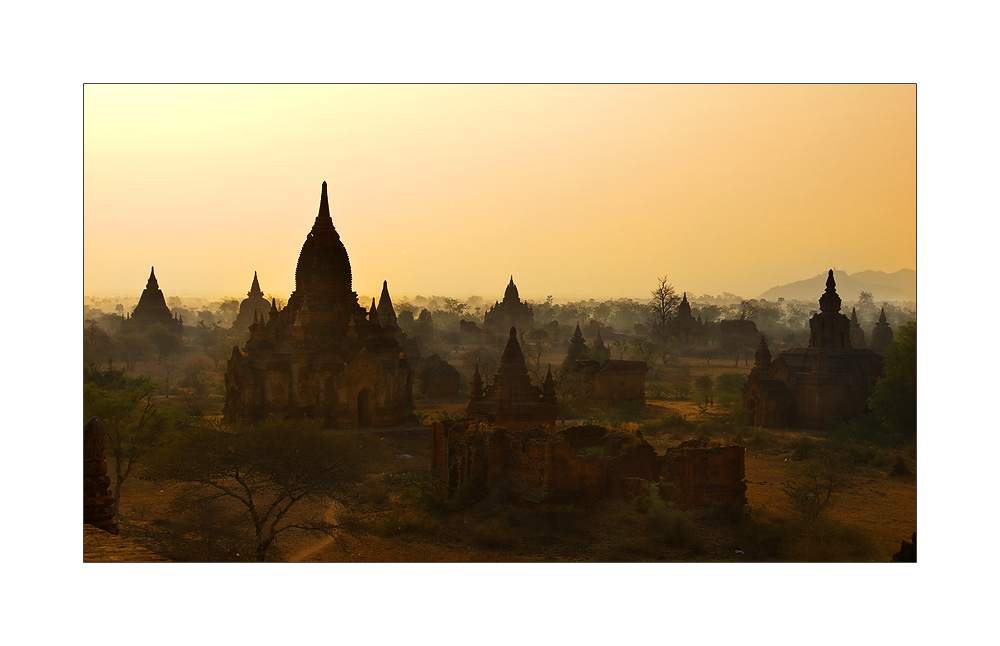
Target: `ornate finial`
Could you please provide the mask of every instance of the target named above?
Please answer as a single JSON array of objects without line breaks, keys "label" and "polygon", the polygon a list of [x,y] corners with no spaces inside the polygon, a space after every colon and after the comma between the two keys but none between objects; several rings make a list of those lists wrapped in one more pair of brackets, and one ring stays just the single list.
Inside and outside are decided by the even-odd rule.
[{"label": "ornate finial", "polygon": [[158,284],[155,275],[153,266],[151,266],[151,270],[150,275],[147,282],[146,289],[150,289],[154,290],[158,289]]},{"label": "ornate finial", "polygon": [[887,323],[887,321],[884,310],[884,306],[881,310],[879,319],[878,323]]},{"label": "ornate finial", "polygon": [[835,282],[832,269],[830,269],[828,275],[826,283],[826,288],[828,291],[835,290],[836,285]]}]

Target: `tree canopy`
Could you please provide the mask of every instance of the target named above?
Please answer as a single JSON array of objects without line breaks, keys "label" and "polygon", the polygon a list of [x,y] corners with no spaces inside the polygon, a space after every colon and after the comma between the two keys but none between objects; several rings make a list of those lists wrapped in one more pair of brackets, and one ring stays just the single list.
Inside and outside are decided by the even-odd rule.
[{"label": "tree canopy", "polygon": [[886,351],[882,377],[876,382],[874,393],[870,401],[870,407],[887,430],[909,436],[915,435],[917,423],[917,346],[916,321],[911,321],[898,329],[893,342]]}]

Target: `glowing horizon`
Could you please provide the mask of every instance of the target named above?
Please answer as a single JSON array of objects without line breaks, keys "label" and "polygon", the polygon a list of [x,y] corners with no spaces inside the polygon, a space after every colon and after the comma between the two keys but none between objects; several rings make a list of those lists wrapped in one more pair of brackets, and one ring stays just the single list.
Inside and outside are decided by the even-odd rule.
[{"label": "glowing horizon", "polygon": [[165,296],[243,297],[256,270],[263,292],[286,298],[293,289],[297,255],[317,213],[321,182],[328,181],[332,217],[351,258],[354,291],[377,296],[385,279],[394,298],[437,295],[498,300],[512,274],[524,299],[645,298],[662,274],[679,290],[697,295],[729,292],[752,299],[773,286],[826,272],[916,269],[916,90],[914,85],[195,85],[87,85],[84,89],[84,295],[138,297],[153,265]]}]

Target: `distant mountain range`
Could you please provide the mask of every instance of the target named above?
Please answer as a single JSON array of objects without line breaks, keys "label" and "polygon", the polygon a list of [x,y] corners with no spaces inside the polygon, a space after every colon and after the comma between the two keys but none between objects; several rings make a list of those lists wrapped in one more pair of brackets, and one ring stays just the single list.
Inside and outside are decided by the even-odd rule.
[{"label": "distant mountain range", "polygon": [[[837,292],[844,301],[856,301],[862,291],[871,292],[876,304],[886,301],[916,301],[916,270],[903,269],[893,273],[877,271],[862,271],[852,275],[845,272],[833,269]],[[775,302],[780,296],[788,300],[798,300],[807,301],[818,300],[824,291],[828,272],[824,272],[812,278],[774,287],[761,294],[759,298]]]}]

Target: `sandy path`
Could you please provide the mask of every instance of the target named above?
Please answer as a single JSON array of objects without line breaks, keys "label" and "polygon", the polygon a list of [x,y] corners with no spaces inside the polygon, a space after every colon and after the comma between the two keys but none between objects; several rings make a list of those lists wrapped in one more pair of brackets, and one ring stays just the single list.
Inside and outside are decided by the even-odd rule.
[{"label": "sandy path", "polygon": [[[301,562],[305,561],[330,545],[336,541],[332,536],[321,535],[311,545],[299,551],[287,559],[288,562]],[[340,510],[341,504],[333,500],[328,507],[324,515],[324,521],[331,523],[336,523],[336,513]]]}]

